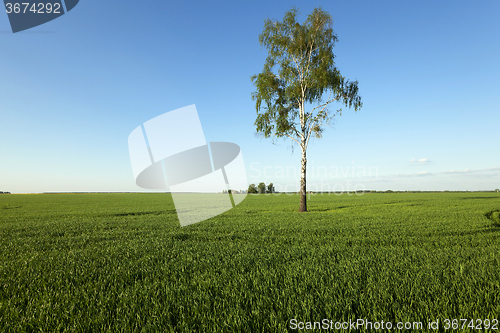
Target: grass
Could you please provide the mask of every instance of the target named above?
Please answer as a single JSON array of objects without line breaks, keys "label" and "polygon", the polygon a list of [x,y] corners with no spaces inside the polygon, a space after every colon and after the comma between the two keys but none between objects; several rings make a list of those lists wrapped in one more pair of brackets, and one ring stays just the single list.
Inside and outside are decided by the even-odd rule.
[{"label": "grass", "polygon": [[361,195],[311,195],[309,202],[309,213],[297,213],[299,197],[287,195],[251,195],[235,208],[210,220],[180,228],[170,194],[74,194],[0,195],[0,332],[60,331],[103,332],[292,332],[291,318],[301,322],[317,322],[327,318],[339,322],[364,318],[371,321],[423,322],[440,319],[441,332],[445,318],[497,319],[500,312],[500,195],[496,193],[379,193]]}]

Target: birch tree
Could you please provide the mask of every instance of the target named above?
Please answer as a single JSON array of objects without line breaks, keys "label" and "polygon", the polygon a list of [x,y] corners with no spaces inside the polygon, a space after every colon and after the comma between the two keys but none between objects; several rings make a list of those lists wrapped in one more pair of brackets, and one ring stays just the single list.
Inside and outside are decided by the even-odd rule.
[{"label": "birch tree", "polygon": [[268,50],[268,55],[262,72],[251,77],[252,81],[257,90],[251,94],[256,104],[257,117],[255,123],[257,132],[270,139],[289,138],[301,148],[300,212],[307,212],[306,183],[307,149],[311,136],[321,139],[324,125],[328,124],[336,114],[341,115],[342,109],[333,111],[329,108],[333,102],[340,102],[343,106],[359,110],[362,106],[361,98],[358,94],[358,81],[349,81],[341,75],[335,64],[334,46],[338,39],[333,30],[331,16],[320,8],[314,9],[302,26],[296,20],[298,11],[295,7],[286,13],[282,22],[265,19],[264,29],[259,38],[260,45]]}]

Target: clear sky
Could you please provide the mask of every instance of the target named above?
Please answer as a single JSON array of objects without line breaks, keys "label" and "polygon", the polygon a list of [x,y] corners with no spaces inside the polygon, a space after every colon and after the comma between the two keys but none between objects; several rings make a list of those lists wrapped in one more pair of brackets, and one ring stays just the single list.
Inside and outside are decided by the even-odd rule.
[{"label": "clear sky", "polygon": [[311,141],[308,151],[308,189],[313,190],[369,189],[382,190],[490,190],[500,187],[500,105],[497,101],[500,89],[500,1],[475,1],[372,1],[120,1],[116,0],[96,1],[82,0],[72,11],[53,21],[26,31],[12,34],[6,13],[0,15],[0,191],[20,192],[69,191],[144,191],[135,185],[127,145],[128,136],[135,127],[160,114],[196,103],[206,140],[234,142],[241,147],[249,182],[273,182],[278,190],[299,190],[300,149],[287,141],[276,143],[255,136],[255,106],[251,98],[252,84],[249,76],[261,72],[266,54],[257,41],[266,18],[279,19],[294,5],[299,8],[301,23],[315,7],[320,6],[332,15],[339,40],[334,50],[338,67],[345,78],[358,80],[364,107],[359,111],[345,110],[325,132],[323,139]]}]

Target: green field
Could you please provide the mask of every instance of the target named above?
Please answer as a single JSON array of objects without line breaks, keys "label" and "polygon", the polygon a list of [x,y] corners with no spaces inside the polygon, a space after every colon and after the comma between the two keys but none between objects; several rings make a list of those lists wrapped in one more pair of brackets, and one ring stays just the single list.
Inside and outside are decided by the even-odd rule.
[{"label": "green field", "polygon": [[291,321],[316,322],[326,319],[340,322],[362,318],[375,322],[423,322],[440,319],[441,329],[445,318],[494,319],[500,315],[500,193],[373,193],[361,195],[312,195],[308,203],[310,212],[298,214],[298,195],[250,195],[236,208],[209,220],[180,228],[170,194],[68,194],[0,195],[0,332],[50,332],[55,331],[108,332],[280,332],[293,331]]}]

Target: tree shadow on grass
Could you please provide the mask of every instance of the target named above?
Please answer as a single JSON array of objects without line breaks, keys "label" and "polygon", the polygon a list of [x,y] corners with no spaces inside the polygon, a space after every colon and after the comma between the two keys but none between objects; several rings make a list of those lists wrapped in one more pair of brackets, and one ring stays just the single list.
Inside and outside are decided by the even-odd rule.
[{"label": "tree shadow on grass", "polygon": [[167,214],[176,213],[175,210],[166,210],[162,211],[151,211],[133,212],[123,213],[109,214],[107,215],[123,217],[124,216],[134,216],[153,215],[160,215]]},{"label": "tree shadow on grass", "polygon": [[352,207],[350,206],[340,206],[338,207],[320,208],[310,208],[309,207],[308,212],[329,212],[342,209]]}]

